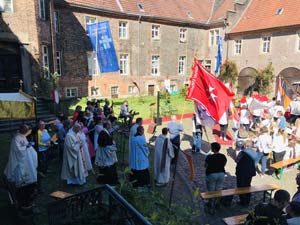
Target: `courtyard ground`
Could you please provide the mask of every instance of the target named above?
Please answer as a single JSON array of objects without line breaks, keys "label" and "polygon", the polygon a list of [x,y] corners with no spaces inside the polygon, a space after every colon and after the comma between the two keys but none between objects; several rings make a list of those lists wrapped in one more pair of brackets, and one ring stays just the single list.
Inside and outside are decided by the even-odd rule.
[{"label": "courtyard ground", "polygon": [[[218,209],[215,215],[210,215],[204,212],[203,201],[198,197],[193,197],[196,190],[202,192],[206,191],[205,179],[204,158],[210,142],[215,141],[211,129],[207,129],[207,136],[203,136],[204,141],[202,153],[191,153],[192,121],[190,117],[182,120],[184,127],[184,132],[181,145],[182,150],[187,152],[192,156],[195,174],[193,181],[189,181],[190,171],[188,163],[183,154],[181,153],[178,161],[177,174],[174,185],[174,191],[173,198],[174,202],[193,208],[195,212],[193,220],[193,224],[197,224],[202,225],[207,224],[216,225],[223,224],[222,218],[246,213],[258,203],[262,201],[263,196],[262,193],[253,194],[249,207],[244,208],[237,204],[237,197],[234,198],[231,206]],[[52,191],[59,190],[66,191],[72,193],[76,193],[94,188],[98,186],[94,175],[88,176],[87,184],[81,187],[71,187],[65,184],[60,178],[61,165],[57,155],[55,155],[50,164],[50,172],[42,182],[42,190],[45,191],[38,196],[35,203],[38,207],[39,211],[35,216],[35,223],[40,225],[47,224],[47,213],[46,208],[48,203],[55,200],[48,196]],[[267,184],[274,183],[289,191],[292,196],[296,191],[295,177],[298,170],[295,168],[285,171],[282,180],[278,180],[269,175],[262,178],[258,175],[253,178],[252,185]],[[16,225],[16,220],[13,208],[9,204],[9,200],[5,191],[0,191],[0,224],[7,225]],[[227,155],[227,151],[230,146],[223,145],[221,150],[227,157],[226,175],[224,187],[229,188],[235,187],[236,180],[235,175],[235,162]],[[3,172],[8,156],[9,141],[12,135],[1,135],[1,142],[0,170]],[[119,166],[125,168],[127,162],[127,155],[119,153]],[[171,186],[171,183],[166,187],[155,188],[161,191],[168,200]],[[159,135],[163,126],[167,126],[164,122],[163,125],[157,127],[157,135]],[[146,134],[147,140],[152,136],[150,134]],[[149,147],[153,149],[153,141]],[[121,143],[120,136],[116,136]],[[127,144],[126,139],[124,144]],[[146,129],[148,125],[145,125]]]}]

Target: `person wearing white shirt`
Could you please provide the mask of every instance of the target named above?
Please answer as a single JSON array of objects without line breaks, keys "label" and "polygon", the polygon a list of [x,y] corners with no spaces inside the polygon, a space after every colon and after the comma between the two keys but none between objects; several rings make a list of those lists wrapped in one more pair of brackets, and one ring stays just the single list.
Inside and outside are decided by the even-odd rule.
[{"label": "person wearing white shirt", "polygon": [[272,137],[269,135],[267,127],[262,127],[261,129],[261,133],[258,138],[257,145],[259,152],[258,151],[259,157],[259,158],[261,161],[261,177],[262,175],[262,178],[265,173],[268,156],[271,151],[272,147]]},{"label": "person wearing white shirt", "polygon": [[248,133],[249,129],[250,123],[249,116],[250,118],[250,114],[249,110],[248,110],[246,105],[243,105],[241,110],[240,113],[240,126],[243,126]]},{"label": "person wearing white shirt", "polygon": [[183,125],[179,123],[176,122],[176,115],[172,115],[171,118],[171,122],[169,122],[167,126],[169,133],[170,140],[173,146],[175,146],[174,149],[174,153],[175,157],[172,160],[172,164],[173,164],[177,161],[178,157],[178,155],[180,147],[180,132],[184,131],[183,130]]},{"label": "person wearing white shirt", "polygon": [[[285,133],[283,129],[278,129],[277,133],[273,135],[273,143],[272,141],[273,149],[273,160],[274,164],[276,162],[282,161],[286,152],[287,140],[286,134]],[[275,172],[277,176],[279,173],[279,172],[276,168]]]},{"label": "person wearing white shirt", "polygon": [[226,135],[228,127],[228,113],[229,112],[225,111],[219,121],[220,127],[220,138],[224,140],[225,141],[227,141]]},{"label": "person wearing white shirt", "polygon": [[278,117],[277,114],[280,110],[282,112],[284,113],[285,111],[282,105],[281,106],[281,101],[279,100],[277,100],[275,105],[273,106],[271,111],[270,113],[274,119],[274,121],[276,121]]},{"label": "person wearing white shirt", "polygon": [[295,120],[300,117],[300,98],[299,96],[295,98],[291,101],[290,106],[290,120],[289,122],[293,124],[294,122],[295,124]]}]

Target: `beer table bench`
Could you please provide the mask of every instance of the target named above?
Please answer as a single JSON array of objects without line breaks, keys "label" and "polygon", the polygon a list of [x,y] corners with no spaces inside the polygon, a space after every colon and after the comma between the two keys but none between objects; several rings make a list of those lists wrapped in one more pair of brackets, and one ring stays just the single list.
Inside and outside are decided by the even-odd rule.
[{"label": "beer table bench", "polygon": [[237,225],[244,224],[245,221],[247,216],[249,215],[247,214],[241,214],[243,215],[239,215],[225,218],[222,219],[225,224],[230,225]]},{"label": "beer table bench", "polygon": [[[246,187],[234,188],[230,189],[226,189],[218,191],[210,192],[204,192],[200,193],[200,195],[203,200],[210,199],[214,199],[223,197],[228,196],[240,195],[244,194],[260,192],[264,192],[263,200],[264,202],[267,194],[270,199],[271,199],[272,193],[275,190],[281,189],[278,185],[274,184],[264,184],[266,185],[261,185]],[[215,205],[213,204],[211,212],[214,212],[215,210]]]},{"label": "beer table bench", "polygon": [[271,164],[270,167],[277,169],[281,170],[280,171],[280,173],[278,179],[281,180],[283,174],[283,170],[285,166],[286,167],[293,164],[298,163],[298,168],[300,168],[300,156],[297,157],[292,159],[284,160]]},{"label": "beer table bench", "polygon": [[72,194],[67,192],[61,191],[56,191],[49,194],[49,195],[54,198],[57,199],[61,199],[74,195]]}]

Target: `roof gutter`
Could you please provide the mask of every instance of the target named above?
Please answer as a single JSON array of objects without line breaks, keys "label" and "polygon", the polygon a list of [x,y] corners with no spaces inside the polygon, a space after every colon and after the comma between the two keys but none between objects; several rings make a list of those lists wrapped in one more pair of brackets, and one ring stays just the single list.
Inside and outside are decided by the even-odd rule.
[{"label": "roof gutter", "polygon": [[164,24],[181,25],[179,26],[193,27],[198,28],[209,29],[212,27],[222,26],[223,25],[223,21],[218,21],[211,23],[202,23],[171,18],[155,16],[151,15],[139,14],[135,13],[122,12],[111,10],[105,9],[100,7],[92,6],[88,6],[79,4],[69,3],[68,5],[64,4],[66,6],[72,7],[80,9],[89,10],[100,12],[108,16],[116,16],[116,15],[123,18],[129,18],[138,20],[155,22]]}]

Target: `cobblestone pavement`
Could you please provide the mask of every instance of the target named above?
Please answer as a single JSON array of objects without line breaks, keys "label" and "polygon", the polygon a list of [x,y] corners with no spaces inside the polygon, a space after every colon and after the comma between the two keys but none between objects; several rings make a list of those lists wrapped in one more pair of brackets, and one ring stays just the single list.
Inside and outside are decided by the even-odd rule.
[{"label": "cobblestone pavement", "polygon": [[[192,123],[191,119],[183,119],[184,129],[184,133],[182,136],[181,149],[192,155],[195,175],[193,181],[189,181],[190,169],[187,161],[182,152],[180,155],[177,168],[178,176],[177,174],[174,189],[174,200],[179,203],[188,204],[193,207],[197,212],[197,216],[195,220],[195,224],[223,225],[222,218],[233,216],[246,213],[257,204],[263,200],[263,193],[258,193],[252,194],[249,207],[243,207],[237,204],[238,198],[236,195],[230,207],[221,206],[213,216],[204,212],[204,202],[199,197],[195,199],[193,198],[193,194],[198,188],[201,193],[206,191],[204,160],[209,148],[209,142],[214,142],[215,140],[212,134],[212,129],[207,129],[208,141],[204,134],[203,137],[204,141],[201,153],[191,153],[191,145]],[[270,175],[265,175],[263,178],[258,175],[255,176],[252,181],[252,185],[267,184],[274,183],[287,190],[292,196],[296,191],[295,177],[298,170],[294,168],[284,172],[282,180],[275,179]],[[226,176],[224,184],[224,188],[232,188],[236,187],[235,167],[235,163],[231,157],[227,155],[227,151],[230,150],[229,146],[223,145],[221,151],[221,153],[225,154],[227,158],[226,172]],[[161,129],[165,124],[157,128],[159,134]],[[183,203],[183,199],[188,200]]]}]

